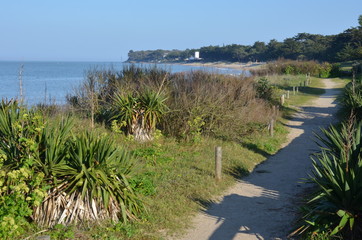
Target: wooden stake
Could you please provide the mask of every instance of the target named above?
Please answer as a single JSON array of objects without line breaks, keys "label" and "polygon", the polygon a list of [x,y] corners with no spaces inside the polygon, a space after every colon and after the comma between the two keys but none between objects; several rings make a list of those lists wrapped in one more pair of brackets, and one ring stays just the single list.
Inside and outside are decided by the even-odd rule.
[{"label": "wooden stake", "polygon": [[215,149],[215,177],[217,181],[220,181],[222,177],[222,148],[219,146],[218,145]]},{"label": "wooden stake", "polygon": [[274,119],[271,119],[270,121],[269,128],[269,132],[271,137],[275,136],[274,135]]},{"label": "wooden stake", "polygon": [[285,95],[283,95],[285,94],[281,95],[280,99],[280,103],[283,107],[285,100]]}]

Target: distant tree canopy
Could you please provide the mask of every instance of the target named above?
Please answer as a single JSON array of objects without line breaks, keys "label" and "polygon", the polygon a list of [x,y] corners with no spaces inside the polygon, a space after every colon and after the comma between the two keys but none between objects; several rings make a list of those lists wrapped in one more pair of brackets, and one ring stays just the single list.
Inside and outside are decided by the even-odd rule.
[{"label": "distant tree canopy", "polygon": [[128,61],[143,62],[162,62],[183,61],[193,55],[195,51],[199,51],[201,58],[205,61],[224,61],[237,62],[260,61],[267,61],[274,60],[281,58],[296,60],[311,60],[335,62],[350,60],[362,60],[362,14],[358,19],[359,27],[350,28],[339,34],[335,35],[325,35],[304,33],[300,33],[291,38],[287,38],[282,42],[272,39],[267,43],[258,41],[251,45],[244,45],[234,44],[223,46],[206,46],[199,49],[173,50],[160,50],[134,51],[130,50],[128,54]]}]

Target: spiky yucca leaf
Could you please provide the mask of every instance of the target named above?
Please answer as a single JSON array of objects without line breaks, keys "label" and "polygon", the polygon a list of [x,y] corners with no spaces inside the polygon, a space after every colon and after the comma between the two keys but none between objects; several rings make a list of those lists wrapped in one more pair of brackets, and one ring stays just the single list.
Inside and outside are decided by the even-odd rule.
[{"label": "spiky yucca leaf", "polygon": [[[142,205],[136,195],[133,191],[127,180],[128,175],[132,166],[131,156],[126,152],[114,146],[114,142],[108,137],[98,137],[93,134],[87,132],[79,136],[75,136],[69,148],[69,155],[67,161],[67,173],[63,175],[62,182],[59,186],[53,189],[49,192],[49,196],[37,210],[35,217],[39,217],[38,222],[48,226],[52,226],[59,223],[66,224],[76,221],[96,221],[106,219],[119,220],[126,222],[130,219],[135,219],[137,214],[141,211]],[[81,212],[78,208],[82,208]]]},{"label": "spiky yucca leaf", "polygon": [[317,184],[319,191],[313,196],[305,207],[307,214],[303,217],[306,223],[299,231],[327,232],[331,236],[340,233],[349,239],[360,239],[362,235],[362,155],[361,140],[362,122],[355,124],[349,122],[342,125],[340,131],[333,127],[323,131],[324,136],[317,137],[326,145],[322,147],[321,153],[316,154],[313,159],[313,165],[314,169],[311,180]]},{"label": "spiky yucca leaf", "polygon": [[73,126],[73,120],[69,117],[64,118],[57,124],[53,126],[46,124],[38,140],[39,144],[39,157],[37,160],[40,170],[44,173],[47,178],[51,177],[55,178],[64,176],[69,172],[69,168],[66,163],[66,159],[68,155],[69,145],[71,138],[71,130]]}]

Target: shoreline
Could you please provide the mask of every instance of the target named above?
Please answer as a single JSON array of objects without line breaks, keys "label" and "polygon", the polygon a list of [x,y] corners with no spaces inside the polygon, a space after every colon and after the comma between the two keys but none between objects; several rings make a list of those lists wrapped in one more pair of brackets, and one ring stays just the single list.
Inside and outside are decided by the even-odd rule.
[{"label": "shoreline", "polygon": [[263,62],[247,62],[249,63],[236,62],[230,63],[232,62],[194,62],[190,63],[180,63],[180,65],[191,66],[209,67],[218,68],[225,68],[239,70],[248,70],[261,68],[261,67],[267,63]]},{"label": "shoreline", "polygon": [[262,67],[262,66],[266,64],[266,62],[247,62],[249,63],[241,62],[227,62],[219,61],[217,62],[162,62],[158,63],[150,62],[136,62],[134,63],[143,64],[141,63],[150,64],[155,64],[174,65],[193,66],[200,67],[221,68],[232,69],[237,70],[248,71],[246,70],[258,69]]}]

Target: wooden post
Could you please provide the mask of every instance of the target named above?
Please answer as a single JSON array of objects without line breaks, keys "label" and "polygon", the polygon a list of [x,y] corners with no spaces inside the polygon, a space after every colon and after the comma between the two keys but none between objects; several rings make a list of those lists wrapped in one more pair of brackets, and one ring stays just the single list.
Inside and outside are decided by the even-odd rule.
[{"label": "wooden post", "polygon": [[285,94],[281,95],[280,99],[280,103],[283,107],[285,100],[285,95],[283,95]]},{"label": "wooden post", "polygon": [[215,177],[217,181],[220,181],[222,177],[222,148],[219,146],[218,145],[215,149]]},{"label": "wooden post", "polygon": [[310,73],[308,73],[308,85],[312,84],[311,83]]},{"label": "wooden post", "polygon": [[269,132],[271,137],[275,136],[274,135],[274,119],[271,119],[270,121],[269,128]]},{"label": "wooden post", "polygon": [[296,90],[294,85],[293,88],[293,95],[296,95]]},{"label": "wooden post", "polygon": [[298,94],[299,90],[298,85],[296,88],[296,91]]},{"label": "wooden post", "polygon": [[277,114],[276,106],[274,105],[273,104],[272,109],[273,113],[272,118],[276,118]]},{"label": "wooden post", "polygon": [[291,98],[290,97],[290,92],[291,91],[287,90],[287,99]]}]

